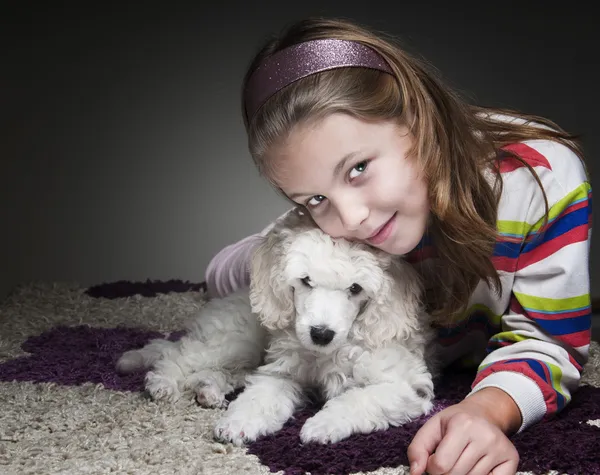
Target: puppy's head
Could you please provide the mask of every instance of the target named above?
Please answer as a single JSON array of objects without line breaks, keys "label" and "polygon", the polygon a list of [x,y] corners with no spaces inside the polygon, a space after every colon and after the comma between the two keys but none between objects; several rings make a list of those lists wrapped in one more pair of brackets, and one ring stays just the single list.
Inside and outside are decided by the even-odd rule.
[{"label": "puppy's head", "polygon": [[379,345],[391,338],[396,338],[413,329],[417,318],[419,289],[418,280],[412,269],[406,269],[407,275],[402,275],[391,256],[366,245],[332,238],[320,231],[308,216],[294,212],[269,233],[254,255],[251,270],[250,298],[253,310],[268,329],[283,329],[293,326],[297,337],[303,346],[313,351],[329,353],[352,339],[364,340],[369,344]]}]

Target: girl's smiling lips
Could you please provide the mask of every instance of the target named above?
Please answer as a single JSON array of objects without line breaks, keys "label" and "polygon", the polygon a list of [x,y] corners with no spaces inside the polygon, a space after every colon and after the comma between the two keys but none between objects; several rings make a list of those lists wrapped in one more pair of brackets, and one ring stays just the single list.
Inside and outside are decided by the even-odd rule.
[{"label": "girl's smiling lips", "polygon": [[384,242],[388,238],[392,231],[395,223],[396,213],[385,223],[372,234],[367,240],[370,244],[378,245]]}]

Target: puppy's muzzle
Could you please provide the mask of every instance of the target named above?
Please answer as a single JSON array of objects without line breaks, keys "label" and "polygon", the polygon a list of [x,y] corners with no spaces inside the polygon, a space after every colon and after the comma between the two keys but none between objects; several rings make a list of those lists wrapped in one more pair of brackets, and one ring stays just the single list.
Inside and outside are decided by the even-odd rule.
[{"label": "puppy's muzzle", "polygon": [[333,339],[335,335],[334,331],[326,327],[322,326],[311,326],[310,331],[310,335],[313,342],[317,345],[324,346],[330,343]]}]

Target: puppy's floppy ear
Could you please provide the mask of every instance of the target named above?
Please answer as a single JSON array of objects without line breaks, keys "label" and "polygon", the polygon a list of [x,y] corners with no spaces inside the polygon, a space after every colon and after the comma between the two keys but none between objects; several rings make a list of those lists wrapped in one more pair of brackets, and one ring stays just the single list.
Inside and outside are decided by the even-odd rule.
[{"label": "puppy's floppy ear", "polygon": [[278,226],[271,230],[253,254],[250,271],[250,301],[253,312],[257,314],[260,321],[267,328],[271,330],[286,328],[292,321],[295,313],[293,291],[284,274],[285,256],[292,237],[292,231]]},{"label": "puppy's floppy ear", "polygon": [[359,319],[360,325],[358,330],[363,338],[369,343],[377,346],[390,339],[413,340],[410,342],[417,345],[425,343],[419,339],[423,332],[423,327],[428,325],[422,303],[422,286],[420,278],[411,265],[397,257],[392,259],[380,259],[381,264],[385,266],[382,284],[378,293],[368,304]]}]

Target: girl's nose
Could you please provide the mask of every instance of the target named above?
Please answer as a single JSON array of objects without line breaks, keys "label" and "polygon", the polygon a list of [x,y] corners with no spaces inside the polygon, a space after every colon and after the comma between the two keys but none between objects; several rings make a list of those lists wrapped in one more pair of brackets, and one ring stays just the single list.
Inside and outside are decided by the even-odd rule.
[{"label": "girl's nose", "polygon": [[355,231],[359,229],[361,225],[366,219],[369,213],[368,209],[365,205],[360,205],[347,203],[340,206],[338,208],[340,219],[346,231]]}]

